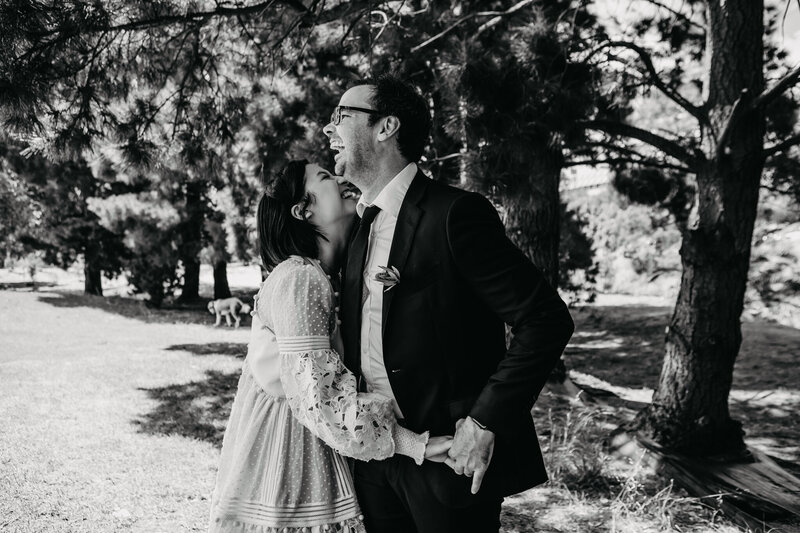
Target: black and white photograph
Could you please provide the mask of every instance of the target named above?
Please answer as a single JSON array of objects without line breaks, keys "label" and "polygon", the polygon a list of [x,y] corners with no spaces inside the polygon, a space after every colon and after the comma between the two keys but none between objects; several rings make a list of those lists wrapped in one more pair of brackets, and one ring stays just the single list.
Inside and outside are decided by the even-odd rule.
[{"label": "black and white photograph", "polygon": [[800,533],[800,0],[0,0],[0,533]]}]

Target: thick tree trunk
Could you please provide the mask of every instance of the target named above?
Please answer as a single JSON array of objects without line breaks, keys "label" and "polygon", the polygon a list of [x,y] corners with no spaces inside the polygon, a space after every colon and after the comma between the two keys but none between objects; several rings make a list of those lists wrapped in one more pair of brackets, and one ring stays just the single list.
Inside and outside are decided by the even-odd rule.
[{"label": "thick tree trunk", "polygon": [[101,296],[103,295],[102,282],[102,273],[101,269],[97,267],[86,257],[84,267],[84,294]]},{"label": "thick tree trunk", "polygon": [[180,226],[181,240],[181,261],[184,267],[184,274],[181,293],[178,301],[187,302],[199,299],[199,281],[200,265],[199,254],[202,248],[203,227],[205,220],[204,194],[206,185],[203,181],[189,181],[186,186],[186,198],[185,202],[187,218]]},{"label": "thick tree trunk", "polygon": [[556,288],[558,281],[558,255],[560,231],[560,207],[559,184],[563,163],[563,156],[560,150],[544,146],[532,148],[530,163],[530,175],[523,177],[508,189],[501,202],[506,209],[506,227],[510,238],[543,272],[547,280]]},{"label": "thick tree trunk", "polygon": [[227,261],[221,260],[215,263],[213,267],[214,283],[214,299],[229,298],[231,295],[227,277]]},{"label": "thick tree trunk", "polygon": [[765,122],[763,113],[758,109],[732,114],[735,102],[742,96],[738,109],[749,109],[750,100],[763,90],[763,2],[759,0],[709,0],[709,25],[707,51],[709,64],[708,103],[711,125],[704,149],[706,158],[698,172],[695,205],[684,232],[681,253],[683,271],[677,303],[666,334],[666,354],[658,387],[651,406],[641,413],[636,422],[637,428],[663,446],[686,453],[701,455],[735,453],[745,449],[740,424],[729,417],[728,402],[734,366],[741,342],[740,317],[743,307],[760,178],[763,169],[762,156]]}]

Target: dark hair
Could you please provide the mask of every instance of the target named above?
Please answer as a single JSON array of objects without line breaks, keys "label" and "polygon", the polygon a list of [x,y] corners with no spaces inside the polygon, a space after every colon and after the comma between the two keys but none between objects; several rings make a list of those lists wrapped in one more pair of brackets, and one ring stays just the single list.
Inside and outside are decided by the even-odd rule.
[{"label": "dark hair", "polygon": [[431,124],[431,119],[427,103],[423,96],[412,86],[394,75],[385,74],[373,79],[364,80],[358,85],[371,85],[375,87],[372,98],[372,106],[380,114],[376,115],[370,115],[368,124],[372,127],[381,117],[394,116],[400,120],[401,125],[397,137],[400,153],[411,162],[417,162],[420,158],[427,142]]},{"label": "dark hair", "polygon": [[270,271],[278,264],[285,260],[291,255],[298,255],[306,257],[317,257],[318,253],[317,235],[321,235],[314,225],[306,220],[299,220],[292,215],[291,210],[298,203],[308,204],[309,198],[305,191],[305,170],[308,160],[293,160],[288,163],[285,168],[270,181],[258,205],[257,222],[260,254],[265,270]]}]

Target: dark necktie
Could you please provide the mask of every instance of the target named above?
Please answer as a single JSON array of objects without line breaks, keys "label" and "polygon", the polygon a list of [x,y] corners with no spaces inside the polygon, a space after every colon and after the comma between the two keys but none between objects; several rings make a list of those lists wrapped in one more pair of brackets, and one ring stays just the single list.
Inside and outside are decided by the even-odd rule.
[{"label": "dark necktie", "polygon": [[342,315],[343,327],[342,331],[345,349],[345,361],[347,368],[360,377],[361,365],[360,342],[363,281],[364,277],[363,273],[367,252],[371,225],[380,210],[378,206],[370,206],[365,209],[358,227],[349,245],[345,270],[345,277],[343,286]]}]

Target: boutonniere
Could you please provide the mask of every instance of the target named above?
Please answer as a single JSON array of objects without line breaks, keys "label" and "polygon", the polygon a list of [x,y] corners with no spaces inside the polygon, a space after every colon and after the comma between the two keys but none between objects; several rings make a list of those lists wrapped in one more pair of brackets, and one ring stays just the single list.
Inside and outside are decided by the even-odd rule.
[{"label": "boutonniere", "polygon": [[380,283],[384,286],[384,292],[389,291],[400,282],[400,272],[396,267],[380,266],[378,268],[382,270],[375,275],[374,280]]}]

